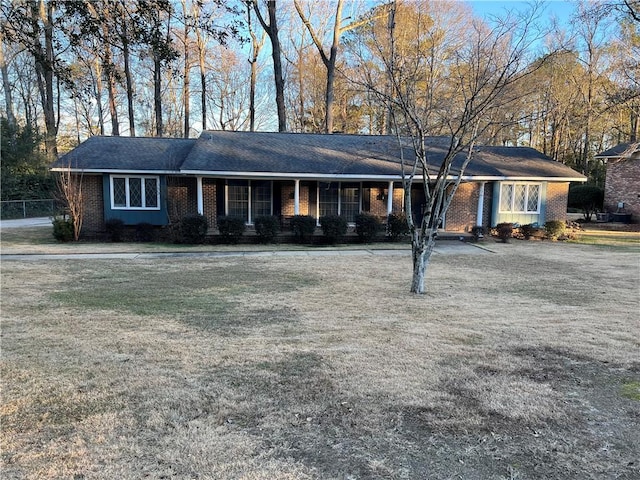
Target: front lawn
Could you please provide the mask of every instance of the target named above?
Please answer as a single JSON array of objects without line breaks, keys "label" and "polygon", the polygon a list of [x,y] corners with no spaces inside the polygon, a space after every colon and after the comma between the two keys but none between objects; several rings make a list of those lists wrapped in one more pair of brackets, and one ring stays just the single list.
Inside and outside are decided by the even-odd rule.
[{"label": "front lawn", "polygon": [[434,254],[426,296],[410,295],[410,255],[258,257],[203,257],[115,260],[2,261],[2,398],[0,416],[2,477],[9,479],[195,479],[326,479],[451,478],[486,479],[528,478],[563,479],[637,478],[640,454],[640,405],[635,387],[640,383],[639,268],[637,250],[562,243],[513,241],[469,254]]}]

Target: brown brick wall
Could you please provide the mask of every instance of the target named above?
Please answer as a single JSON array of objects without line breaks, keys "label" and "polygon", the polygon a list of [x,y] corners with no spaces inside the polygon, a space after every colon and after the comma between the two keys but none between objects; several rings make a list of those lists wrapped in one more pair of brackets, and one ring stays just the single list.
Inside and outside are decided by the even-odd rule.
[{"label": "brown brick wall", "polygon": [[185,216],[197,213],[197,186],[195,177],[167,177],[167,184],[168,191],[167,198],[167,205],[170,222],[176,221]]},{"label": "brown brick wall", "polygon": [[81,235],[91,236],[104,231],[104,209],[103,186],[103,179],[101,175],[84,175],[82,178],[82,192],[84,207],[83,225]]},{"label": "brown brick wall", "polygon": [[632,220],[637,222],[640,218],[640,159],[626,159],[617,161],[608,161],[606,171],[604,209],[611,213],[618,211],[618,202],[623,202],[625,211],[632,214]]},{"label": "brown brick wall", "polygon": [[546,198],[547,196],[546,211],[544,221],[551,221],[555,220],[566,221],[567,204],[569,183],[567,182],[549,182],[547,185],[547,189]]},{"label": "brown brick wall", "polygon": [[[294,216],[295,203],[293,198],[294,194],[295,186],[293,182],[288,182],[282,186],[281,191],[282,213],[283,216]],[[306,185],[301,182],[299,190],[299,215],[309,215],[316,216],[316,211],[310,212],[309,206],[310,204],[310,189],[308,184]]]},{"label": "brown brick wall", "polygon": [[[471,231],[472,227],[476,225],[477,209],[479,194],[479,183],[462,183],[459,187],[454,196],[446,215],[446,221],[445,230],[456,232],[467,232]],[[485,195],[485,203],[487,199]]]},{"label": "brown brick wall", "polygon": [[[215,179],[211,179],[203,178],[203,204],[204,214],[208,221],[210,229],[211,228],[215,227],[217,219],[217,211],[216,192],[217,192]],[[197,207],[197,197],[196,199],[196,209]]]}]

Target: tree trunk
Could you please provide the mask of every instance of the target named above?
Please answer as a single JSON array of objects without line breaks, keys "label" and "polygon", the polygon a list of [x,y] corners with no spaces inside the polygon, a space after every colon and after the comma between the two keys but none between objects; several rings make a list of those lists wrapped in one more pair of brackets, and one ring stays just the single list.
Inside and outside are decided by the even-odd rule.
[{"label": "tree trunk", "polygon": [[428,267],[435,243],[435,231],[429,229],[426,237],[417,232],[412,237],[412,248],[413,270],[410,293],[425,294],[425,279]]},{"label": "tree trunk", "polygon": [[[42,0],[32,6],[32,24],[34,32],[44,31],[44,52],[41,44],[35,39],[34,54],[37,83],[43,109],[46,130],[45,137],[45,146],[48,158],[52,160],[57,158],[57,125],[55,113],[53,87],[54,73],[53,28],[53,3]],[[38,21],[42,22],[42,30]]]},{"label": "tree trunk", "polygon": [[278,128],[279,132],[287,132],[284,90],[284,80],[281,59],[281,49],[278,32],[276,9],[276,0],[267,0],[269,24],[266,23],[259,9],[257,0],[253,0],[252,4],[257,17],[270,39],[272,47],[272,55],[274,71],[274,80],[276,92],[276,103],[278,118]]},{"label": "tree trunk", "polygon": [[126,84],[127,106],[128,110],[129,132],[131,137],[136,137],[135,126],[135,116],[133,100],[133,85],[130,66],[130,57],[129,40],[127,34],[126,20],[123,24],[123,36],[121,37],[124,69]]},{"label": "tree trunk", "polygon": [[98,122],[100,131],[100,135],[105,135],[104,122],[104,115],[102,105],[102,92],[103,88],[102,83],[102,68],[99,60],[96,56],[95,62],[96,78],[96,89],[95,93],[96,99],[96,104],[98,112]]},{"label": "tree trunk", "polygon": [[162,137],[163,133],[162,100],[161,95],[161,75],[162,71],[161,66],[161,61],[157,53],[154,53],[153,59],[154,61],[154,106],[156,129],[156,136]]},{"label": "tree trunk", "polygon": [[5,103],[8,124],[12,127],[16,127],[16,119],[14,113],[11,86],[8,75],[8,70],[4,55],[4,41],[1,30],[0,33],[0,69],[4,91]]},{"label": "tree trunk", "polygon": [[190,75],[189,52],[187,41],[187,32],[185,28],[184,63],[184,76],[183,95],[184,117],[184,130],[183,134],[184,138],[189,138],[190,122]]}]

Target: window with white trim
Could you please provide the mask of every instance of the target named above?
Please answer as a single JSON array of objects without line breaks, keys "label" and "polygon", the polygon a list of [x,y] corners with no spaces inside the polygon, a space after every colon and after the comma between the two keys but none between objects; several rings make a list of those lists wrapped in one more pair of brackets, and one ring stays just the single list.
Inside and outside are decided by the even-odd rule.
[{"label": "window with white trim", "polygon": [[136,176],[132,175],[126,176],[113,175],[110,177],[111,197],[111,209],[160,210],[160,192],[159,177],[155,176]]},{"label": "window with white trim", "polygon": [[272,199],[272,181],[242,180],[228,180],[226,194],[226,215],[244,218],[246,223],[253,224],[256,217],[272,215],[273,210]]},{"label": "window with white trim", "polygon": [[540,210],[541,190],[541,185],[536,183],[502,183],[500,191],[500,212],[509,213],[519,213],[538,214]]}]

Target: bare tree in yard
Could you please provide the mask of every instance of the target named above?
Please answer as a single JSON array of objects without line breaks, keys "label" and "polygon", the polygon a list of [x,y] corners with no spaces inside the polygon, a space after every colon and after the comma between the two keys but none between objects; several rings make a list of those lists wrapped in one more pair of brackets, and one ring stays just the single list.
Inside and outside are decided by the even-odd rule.
[{"label": "bare tree in yard", "polygon": [[264,30],[269,37],[271,43],[274,74],[274,80],[276,92],[276,103],[278,118],[278,132],[287,132],[284,87],[285,83],[283,73],[281,57],[281,47],[278,32],[276,0],[267,0],[266,3],[267,8],[268,22],[262,14],[258,4],[258,0],[249,0],[252,4],[257,17]]},{"label": "bare tree in yard", "polygon": [[79,240],[82,228],[84,213],[84,205],[82,189],[83,185],[83,178],[82,174],[77,175],[72,173],[71,166],[69,165],[59,170],[56,177],[59,199],[64,205],[67,213],[72,222],[73,230],[73,237],[75,241]]},{"label": "bare tree in yard", "polygon": [[[525,55],[531,45],[533,11],[525,18],[505,20],[491,28],[482,23],[471,22],[463,38],[449,34],[452,29],[441,23],[437,9],[447,8],[440,3],[413,3],[397,1],[386,5],[386,21],[385,36],[375,38],[374,50],[384,66],[389,88],[366,83],[388,106],[401,151],[401,167],[406,218],[411,234],[413,269],[411,293],[425,293],[425,277],[439,227],[462,180],[466,168],[473,157],[475,142],[492,123],[486,121],[492,110],[511,102],[521,93],[514,92],[513,85],[533,71]],[[421,179],[425,203],[421,217],[415,219],[411,210],[413,184],[416,179]],[[446,144],[442,144],[443,158],[436,163],[430,158],[429,145],[433,134],[446,134]],[[402,29],[396,28],[397,21],[402,21]]]}]

